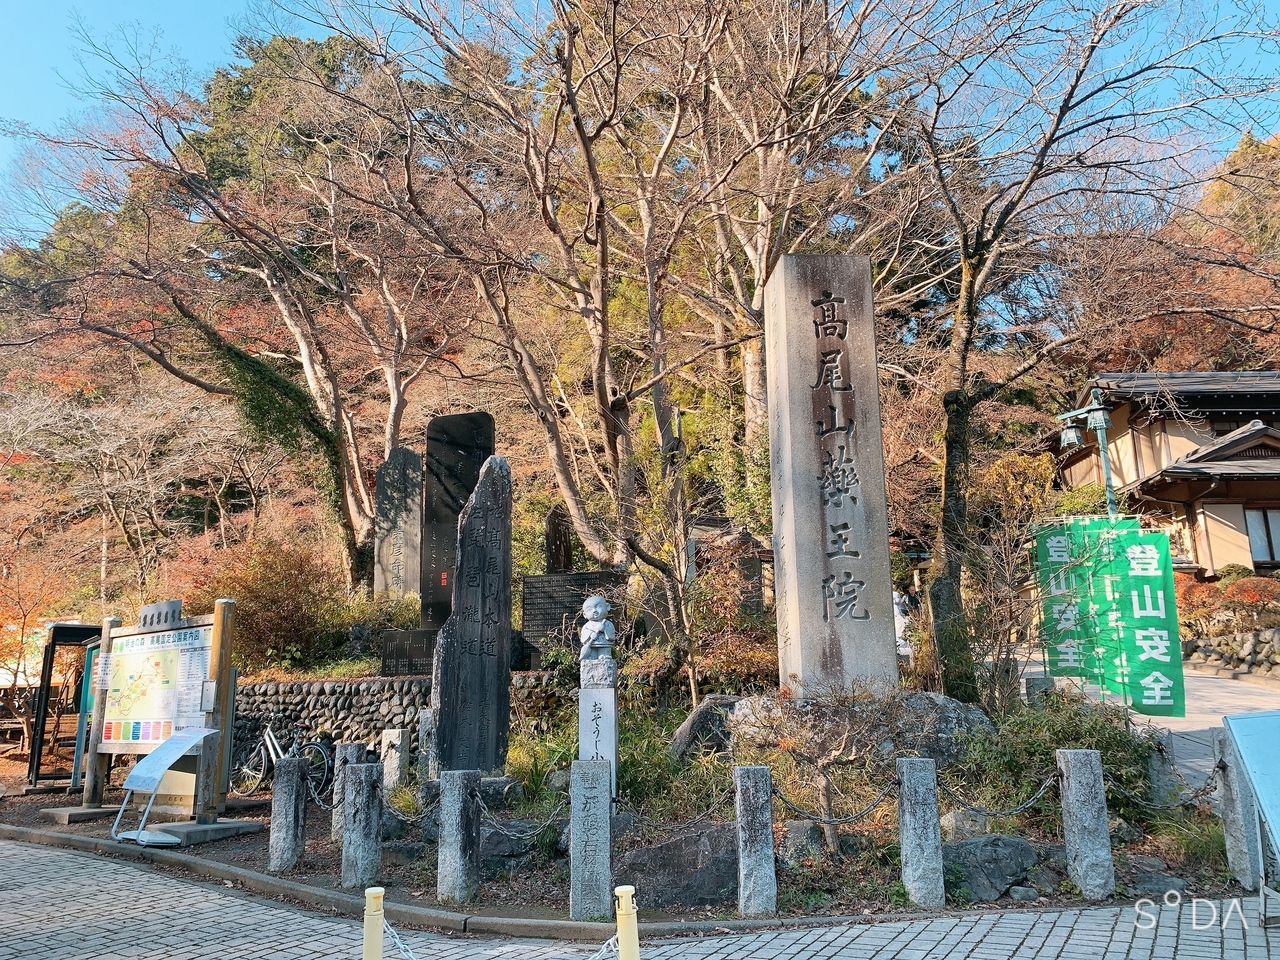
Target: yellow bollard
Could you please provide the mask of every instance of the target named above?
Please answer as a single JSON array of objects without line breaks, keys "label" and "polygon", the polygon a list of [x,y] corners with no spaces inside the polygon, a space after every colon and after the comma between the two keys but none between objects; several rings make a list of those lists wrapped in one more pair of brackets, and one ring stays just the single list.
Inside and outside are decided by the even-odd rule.
[{"label": "yellow bollard", "polygon": [[618,960],[640,960],[637,912],[634,899],[636,888],[628,885],[615,888],[615,899],[617,924]]},{"label": "yellow bollard", "polygon": [[383,902],[385,890],[381,887],[373,887],[365,889],[365,906],[363,930],[363,945],[362,960],[383,960],[384,926]]}]

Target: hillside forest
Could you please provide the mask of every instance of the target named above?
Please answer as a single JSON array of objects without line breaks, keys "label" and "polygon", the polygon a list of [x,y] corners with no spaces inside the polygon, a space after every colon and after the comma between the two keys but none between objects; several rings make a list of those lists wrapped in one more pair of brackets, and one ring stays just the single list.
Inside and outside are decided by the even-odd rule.
[{"label": "hillside forest", "polygon": [[762,290],[785,253],[868,256],[872,265],[894,572],[902,588],[922,562],[932,620],[915,634],[917,684],[970,701],[992,696],[985,669],[1027,612],[1015,604],[1033,525],[1054,513],[1097,511],[1102,494],[1054,486],[1055,418],[1096,371],[1276,369],[1280,356],[1280,144],[1273,110],[1276,81],[1245,51],[1280,39],[1254,8],[1119,0],[933,0],[553,1],[549,5],[293,0],[245,25],[234,60],[207,76],[193,72],[134,29],[84,43],[83,114],[52,130],[17,130],[26,152],[4,184],[0,286],[0,660],[12,670],[47,619],[133,617],[140,602],[180,595],[196,613],[224,595],[242,602],[242,669],[315,667],[348,656],[379,626],[416,623],[414,604],[370,598],[375,470],[395,445],[419,446],[431,416],[488,410],[514,477],[516,578],[544,572],[548,516],[570,526],[575,568],[628,570],[635,580],[624,619],[652,625],[626,642],[629,674],[694,696],[711,686],[777,682],[769,611],[744,601],[743,560],[768,547],[770,528]]}]

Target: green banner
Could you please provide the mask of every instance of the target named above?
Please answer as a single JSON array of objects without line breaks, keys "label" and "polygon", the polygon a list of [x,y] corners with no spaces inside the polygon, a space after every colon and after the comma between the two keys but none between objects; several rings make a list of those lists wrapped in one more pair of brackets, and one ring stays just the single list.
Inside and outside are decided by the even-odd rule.
[{"label": "green banner", "polygon": [[1164,533],[1142,530],[1136,517],[1118,518],[1075,518],[1041,529],[1037,536],[1037,570],[1042,599],[1042,633],[1047,671],[1052,675],[1080,677],[1120,696],[1137,712],[1153,715],[1185,716],[1185,696],[1172,567],[1168,538]]}]

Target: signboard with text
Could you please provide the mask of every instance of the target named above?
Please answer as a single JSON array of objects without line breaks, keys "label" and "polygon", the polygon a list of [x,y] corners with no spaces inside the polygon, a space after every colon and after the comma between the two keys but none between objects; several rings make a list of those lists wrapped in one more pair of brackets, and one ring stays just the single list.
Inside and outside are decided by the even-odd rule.
[{"label": "signboard with text", "polygon": [[1167,534],[1142,530],[1137,518],[1072,518],[1039,530],[1036,544],[1038,581],[1042,598],[1042,633],[1047,669],[1051,675],[1079,677],[1120,696],[1138,713],[1166,716],[1185,716],[1183,672],[1170,549]]},{"label": "signboard with text", "polygon": [[106,701],[100,753],[147,753],[177,730],[189,726],[203,726],[206,718],[202,706],[203,684],[208,679],[213,628],[211,624],[114,637],[110,654],[100,658],[98,687]]}]

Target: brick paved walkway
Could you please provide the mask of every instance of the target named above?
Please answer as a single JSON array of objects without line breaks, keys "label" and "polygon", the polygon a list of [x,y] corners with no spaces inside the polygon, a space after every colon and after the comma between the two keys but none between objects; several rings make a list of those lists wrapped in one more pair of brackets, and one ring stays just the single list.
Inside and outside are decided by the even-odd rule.
[{"label": "brick paved walkway", "polygon": [[[57,849],[0,841],[0,960],[104,960],[124,957],[151,960],[354,960],[361,955],[359,922],[321,915],[203,883],[181,880],[137,865]],[[1280,956],[1280,929],[1265,932],[1256,927],[1253,900],[1245,902],[1246,930],[1235,915],[1226,929],[1193,930],[1191,910],[1163,909],[1153,930],[1138,930],[1134,908],[1102,908],[1047,912],[1008,913],[777,931],[755,934],[657,942],[642,946],[643,960],[1033,960],[1257,960]],[[586,960],[595,950],[555,942],[406,933],[404,939],[420,960]]]}]

